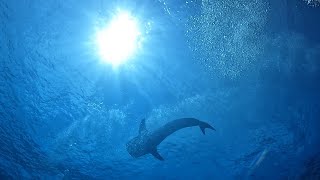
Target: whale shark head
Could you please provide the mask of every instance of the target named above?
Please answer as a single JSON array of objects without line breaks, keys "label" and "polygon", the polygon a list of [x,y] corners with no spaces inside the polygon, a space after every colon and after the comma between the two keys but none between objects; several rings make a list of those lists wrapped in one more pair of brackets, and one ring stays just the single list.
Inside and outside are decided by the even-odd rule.
[{"label": "whale shark head", "polygon": [[131,156],[136,158],[146,154],[149,153],[146,144],[146,139],[145,135],[140,135],[130,140],[126,145],[127,150],[128,152]]},{"label": "whale shark head", "polygon": [[137,158],[138,157],[142,156],[149,153],[154,154],[156,153],[156,146],[153,142],[149,132],[146,128],[146,123],[145,119],[142,119],[140,123],[139,132],[138,136],[132,139],[126,144],[128,153],[133,157]]},{"label": "whale shark head", "polygon": [[131,156],[136,158],[149,153],[153,150],[149,148],[151,148],[153,147],[150,141],[150,135],[146,128],[145,121],[145,119],[142,119],[139,128],[139,132],[138,136],[130,140],[126,145],[127,150],[128,152]]}]

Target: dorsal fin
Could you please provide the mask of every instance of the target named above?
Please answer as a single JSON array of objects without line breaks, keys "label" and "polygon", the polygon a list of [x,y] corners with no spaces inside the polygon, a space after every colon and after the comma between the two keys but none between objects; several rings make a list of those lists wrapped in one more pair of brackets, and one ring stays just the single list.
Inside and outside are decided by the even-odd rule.
[{"label": "dorsal fin", "polygon": [[145,118],[143,118],[140,123],[139,130],[139,134],[143,133],[147,131],[146,127]]}]

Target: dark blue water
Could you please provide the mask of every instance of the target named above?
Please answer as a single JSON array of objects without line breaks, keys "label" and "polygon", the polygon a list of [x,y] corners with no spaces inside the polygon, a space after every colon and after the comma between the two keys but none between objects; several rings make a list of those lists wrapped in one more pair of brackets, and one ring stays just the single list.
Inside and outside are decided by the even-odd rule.
[{"label": "dark blue water", "polygon": [[[320,179],[320,84],[320,8],[315,0],[310,4],[303,0],[201,0],[143,0],[139,1],[119,0],[95,0],[89,1],[67,0],[62,1],[54,0],[39,1],[33,0],[0,0],[0,179]],[[97,27],[111,17],[117,7],[131,11],[144,29],[144,41],[139,52],[116,70],[106,63],[101,63],[92,40]],[[151,131],[174,119],[184,117],[194,117],[212,124],[216,130],[202,134],[198,127],[182,129],[170,136],[157,147],[165,161],[159,161],[149,154],[136,159],[130,156],[126,150],[126,143],[138,133],[140,120],[145,117],[147,128]]]}]

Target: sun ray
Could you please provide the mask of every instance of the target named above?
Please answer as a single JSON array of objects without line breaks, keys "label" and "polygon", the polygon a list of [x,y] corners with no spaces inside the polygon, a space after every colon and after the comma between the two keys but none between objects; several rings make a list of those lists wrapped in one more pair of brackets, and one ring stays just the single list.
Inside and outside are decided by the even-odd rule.
[{"label": "sun ray", "polygon": [[109,63],[113,66],[116,67],[122,64],[128,60],[134,54],[136,50],[139,45],[139,37],[141,34],[136,19],[127,12],[119,12],[111,21],[106,27],[102,28],[97,32],[96,37],[96,43],[98,47],[99,54],[102,60]]}]

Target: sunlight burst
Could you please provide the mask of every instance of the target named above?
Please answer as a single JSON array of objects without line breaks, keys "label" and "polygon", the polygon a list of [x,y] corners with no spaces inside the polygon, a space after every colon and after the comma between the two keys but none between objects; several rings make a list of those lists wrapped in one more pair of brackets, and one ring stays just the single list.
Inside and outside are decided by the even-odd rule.
[{"label": "sunlight burst", "polygon": [[96,42],[98,47],[99,53],[103,61],[107,62],[114,66],[118,66],[128,60],[135,52],[139,44],[138,40],[141,33],[140,33],[137,22],[134,17],[132,17],[129,13],[125,12],[121,12],[104,28],[100,29],[97,33],[96,38]]}]

